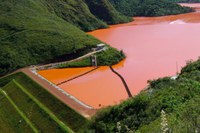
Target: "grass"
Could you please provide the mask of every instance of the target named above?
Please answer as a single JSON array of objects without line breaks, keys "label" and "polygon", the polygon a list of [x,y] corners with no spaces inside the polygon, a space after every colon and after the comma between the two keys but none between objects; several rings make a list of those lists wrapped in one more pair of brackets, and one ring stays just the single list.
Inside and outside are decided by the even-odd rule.
[{"label": "grass", "polygon": [[120,52],[116,51],[116,49],[109,47],[108,46],[107,50],[103,51],[99,53],[97,53],[97,60],[98,66],[111,66],[118,63],[119,62],[125,58],[126,56],[122,50]]},{"label": "grass", "polygon": [[63,64],[58,66],[58,68],[67,68],[71,67],[75,68],[78,67],[82,67],[91,66],[90,58],[88,57],[89,58],[85,58],[79,61],[77,61],[69,63]]},{"label": "grass", "polygon": [[28,133],[26,132],[32,133],[33,131],[29,125],[27,123],[12,105],[8,100],[3,94],[4,93],[0,93],[0,128],[2,133]]},{"label": "grass", "polygon": [[[106,47],[108,48],[104,51],[102,51],[100,52],[95,54],[97,58],[97,62],[98,66],[111,66],[115,64],[116,64],[122,60],[126,57],[122,50],[119,52],[115,49],[110,47]],[[72,68],[80,67],[84,67],[91,66],[91,62],[89,57],[87,58],[85,58],[81,60],[69,63],[63,64],[57,67],[60,68],[65,68],[74,67]]]},{"label": "grass", "polygon": [[[90,122],[85,118],[77,112],[72,109],[63,103],[54,96],[52,95],[42,87],[35,82],[26,75],[23,73],[17,73],[15,74],[8,76],[10,77],[5,77],[0,79],[0,84],[2,88],[4,88],[7,93],[15,102],[26,115],[30,114],[31,110],[33,110],[32,114],[30,117],[31,121],[36,125],[38,122],[43,123],[35,127],[41,126],[38,128],[45,129],[54,128],[59,127],[49,116],[45,111],[41,110],[41,108],[31,99],[22,91],[19,90],[21,89],[12,82],[13,79],[24,88],[34,97],[42,104],[47,108],[60,120],[68,127],[74,131],[75,132],[82,132],[86,129]],[[56,130],[50,129],[54,132]],[[51,124],[54,123],[53,125]],[[59,130],[61,129],[56,129]]]},{"label": "grass", "polygon": [[32,95],[22,86],[14,80],[13,81],[25,94],[29,96],[29,98],[30,98],[42,109],[56,122],[60,125],[59,126],[67,132],[74,132],[69,128],[61,121],[46,107],[41,103]]},{"label": "grass", "polygon": [[[62,0],[58,1],[50,0],[20,0],[16,1],[8,0],[6,1],[4,0],[0,2],[0,10],[1,14],[0,19],[0,76],[8,73],[20,68],[31,65],[42,63],[50,62],[62,57],[66,60],[70,59],[74,54],[78,54],[79,52],[84,50],[88,51],[95,46],[102,42],[85,33],[78,28],[73,25],[75,25],[90,30],[103,27],[101,25],[103,22],[95,17],[89,10],[86,4],[82,1],[67,0],[67,1]],[[100,23],[96,23],[97,20]]]},{"label": "grass", "polygon": [[8,83],[14,79],[20,78],[22,73],[21,72],[17,72],[19,73],[12,74],[5,77],[1,77],[0,80],[0,87],[2,87],[6,85]]},{"label": "grass", "polygon": [[2,88],[9,96],[15,103],[18,107],[26,116],[33,124],[39,131],[40,132],[57,132],[64,133],[64,132],[56,122],[41,108],[27,95],[12,81],[4,87]]},{"label": "grass", "polygon": [[59,101],[56,97],[52,95],[44,89],[39,85],[30,79],[27,75],[23,74],[22,73],[21,78],[16,79],[16,81],[28,89],[30,93],[34,96],[42,103],[47,107],[55,114],[57,114],[58,118],[61,120],[74,131],[77,132],[82,131],[88,124],[90,122],[78,113],[63,103]]},{"label": "grass", "polygon": [[34,133],[38,133],[38,131],[31,122],[24,114],[17,106],[12,99],[8,96],[6,92],[1,89],[0,90],[0,91],[8,100],[11,104],[16,110],[20,115],[26,122],[31,128],[34,132]]}]

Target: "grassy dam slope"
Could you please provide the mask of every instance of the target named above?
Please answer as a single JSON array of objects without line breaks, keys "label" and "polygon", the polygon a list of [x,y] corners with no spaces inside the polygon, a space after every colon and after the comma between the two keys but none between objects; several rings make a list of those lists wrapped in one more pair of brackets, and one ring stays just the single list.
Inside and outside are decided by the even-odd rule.
[{"label": "grassy dam slope", "polygon": [[6,132],[31,132],[29,131],[36,132],[46,132],[50,133],[59,132],[82,132],[86,128],[89,123],[89,121],[72,109],[67,106],[52,95],[24,74],[22,73],[16,73],[0,80],[1,87],[0,94],[1,101],[0,102],[0,127],[1,131]]}]

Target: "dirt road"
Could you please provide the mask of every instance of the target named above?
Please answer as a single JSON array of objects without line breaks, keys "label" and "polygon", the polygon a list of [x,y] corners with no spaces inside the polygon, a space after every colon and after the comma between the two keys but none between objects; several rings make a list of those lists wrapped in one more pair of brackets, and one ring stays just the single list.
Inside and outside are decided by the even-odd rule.
[{"label": "dirt road", "polygon": [[19,70],[27,75],[40,85],[44,88],[49,92],[55,96],[64,103],[81,114],[82,115],[87,118],[89,118],[95,114],[97,110],[95,109],[90,109],[86,107],[85,107],[69,97],[65,95],[61,92],[51,85],[46,81],[42,79],[36,75],[28,68],[23,68],[25,69],[21,69]]}]

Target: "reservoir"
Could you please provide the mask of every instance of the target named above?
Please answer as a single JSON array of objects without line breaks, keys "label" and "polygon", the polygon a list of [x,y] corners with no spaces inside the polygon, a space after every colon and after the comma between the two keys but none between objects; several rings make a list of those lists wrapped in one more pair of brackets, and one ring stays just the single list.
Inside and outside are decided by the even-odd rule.
[{"label": "reservoir", "polygon": [[[114,25],[107,29],[102,29],[87,33],[93,36],[117,49],[122,50],[126,54],[127,58],[113,67],[118,73],[124,77],[130,90],[132,95],[136,95],[148,85],[147,81],[152,80],[166,76],[173,76],[180,72],[181,68],[186,65],[186,61],[191,60],[197,60],[200,55],[200,4],[183,4],[181,5],[195,7],[196,12],[185,14],[160,17],[134,17],[135,21],[125,24]],[[84,103],[94,108],[100,108],[111,105],[117,104],[129,97],[119,77],[114,74],[109,68],[110,67],[103,66],[85,75],[60,85],[58,86]],[[75,68],[59,69],[45,70],[38,72],[41,75],[50,81],[55,84],[65,81],[89,71],[94,68],[87,67],[85,68]]]}]

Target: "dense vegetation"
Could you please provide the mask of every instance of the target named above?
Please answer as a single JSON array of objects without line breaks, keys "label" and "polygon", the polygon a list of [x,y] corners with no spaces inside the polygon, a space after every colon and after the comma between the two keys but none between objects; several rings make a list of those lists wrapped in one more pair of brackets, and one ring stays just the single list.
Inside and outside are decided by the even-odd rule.
[{"label": "dense vegetation", "polygon": [[119,105],[112,107],[104,109],[94,118],[91,130],[98,132],[119,132],[119,130],[122,132],[129,132],[127,131],[150,133],[161,132],[165,129],[169,132],[182,132],[186,133],[193,132],[198,132],[200,129],[200,94],[200,60],[194,62],[189,62],[187,66],[183,68],[180,74],[176,80],[172,79],[169,77],[151,81],[148,90],[142,92],[138,95],[133,98],[126,101]]},{"label": "dense vegetation", "polygon": [[[119,52],[114,49],[110,47],[107,47],[106,50],[96,54],[97,60],[97,65],[100,66],[106,66],[113,65],[119,62],[125,58],[125,55],[122,50]],[[93,65],[91,63],[91,62],[90,58],[85,58],[79,61],[72,62],[60,65],[61,66],[57,66],[60,68],[75,67],[85,67]]]},{"label": "dense vegetation", "polygon": [[124,53],[122,50],[119,52],[114,49],[110,47],[108,49],[104,51],[97,54],[97,62],[99,66],[102,65],[108,66],[113,65],[119,62],[124,59],[126,55]]},{"label": "dense vegetation", "polygon": [[89,57],[88,57],[86,58],[85,58],[81,60],[77,61],[64,64],[59,65],[58,68],[68,68],[72,67],[75,68],[80,67],[84,67],[91,66],[91,62]]},{"label": "dense vegetation", "polygon": [[89,8],[91,12],[92,13],[101,20],[102,20],[108,23],[109,24],[116,24],[124,22],[128,22],[132,20],[132,19],[121,14],[115,9],[109,1],[110,0],[85,0],[85,1],[88,5]]},{"label": "dense vegetation", "polygon": [[[85,3],[83,6],[75,1],[69,0],[67,5],[67,1],[48,0],[45,1],[41,0],[13,0],[4,0],[0,2],[0,13],[1,11],[0,20],[0,75],[2,75],[22,67],[29,65],[41,63],[57,58],[63,55],[67,55],[66,60],[70,58],[70,60],[72,55],[78,54],[78,51],[89,51],[92,47],[96,47],[96,44],[100,43],[100,41],[86,34],[82,31],[65,21],[73,21],[74,25],[81,24],[77,27],[85,26],[90,28],[88,25],[90,25],[91,29],[96,29],[92,23],[96,24],[101,23],[92,14],[86,15],[90,10],[85,8],[87,7]],[[76,13],[78,20],[70,18],[65,18],[68,16],[74,16]],[[65,14],[70,12],[64,8],[69,6],[73,13]],[[56,2],[63,2],[59,4],[61,7],[56,7]],[[80,19],[85,24],[79,23]],[[88,24],[83,20],[87,19]],[[77,6],[77,10],[73,9]],[[76,6],[73,8],[71,7]]]},{"label": "dense vegetation", "polygon": [[48,10],[52,13],[54,13],[59,17],[70,23],[75,26],[85,31],[88,31],[93,30],[99,28],[103,28],[107,27],[107,24],[104,22],[95,17],[90,11],[88,7],[84,1],[82,0],[44,0],[46,1],[45,3],[47,6]]},{"label": "dense vegetation", "polygon": [[[79,0],[77,1],[71,0],[19,0],[4,0],[0,2],[0,10],[1,14],[0,19],[0,76],[17,69],[23,67],[34,64],[56,61],[59,59],[63,59],[68,60],[80,55],[87,53],[91,48],[96,46],[100,41],[86,34],[82,31],[80,29],[87,31],[93,30],[99,28],[103,28],[107,27],[107,24],[113,24],[131,21],[130,17],[127,17],[121,14],[124,14],[130,16],[136,15],[153,16],[182,13],[190,11],[190,8],[183,8],[175,4],[163,1],[147,0],[142,2],[138,0],[133,0],[129,1],[125,0],[121,1],[115,0],[107,1],[109,0],[96,0],[92,1],[88,0]],[[104,52],[105,55],[101,55],[100,58],[99,65],[110,65],[118,61],[123,58],[114,48],[109,52]],[[104,57],[109,57],[108,59]]]},{"label": "dense vegetation", "polygon": [[[16,105],[24,114],[31,122],[38,131],[43,132],[63,132],[62,128],[58,124],[53,118],[45,112],[45,110],[36,104],[36,102],[20,88],[16,85],[19,84],[35,98],[42,104],[50,110],[57,118],[63,122],[70,128],[76,132],[81,132],[86,128],[89,121],[79,114],[67,106],[52,95],[40,86],[33,81],[23,73],[17,73],[0,79],[0,86],[8,95],[14,102]],[[1,132],[30,132],[32,131],[24,120],[20,116],[9,102],[1,92],[0,95],[1,100],[0,105],[0,126]],[[8,114],[11,113],[12,115]]]},{"label": "dense vegetation", "polygon": [[180,5],[170,2],[166,0],[110,0],[110,1],[114,6],[117,10],[124,14],[128,16],[158,16],[171,15],[190,12],[193,10],[191,8],[187,7],[181,7]]}]

